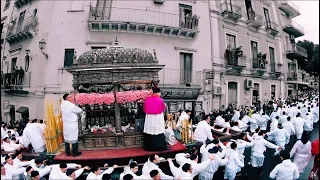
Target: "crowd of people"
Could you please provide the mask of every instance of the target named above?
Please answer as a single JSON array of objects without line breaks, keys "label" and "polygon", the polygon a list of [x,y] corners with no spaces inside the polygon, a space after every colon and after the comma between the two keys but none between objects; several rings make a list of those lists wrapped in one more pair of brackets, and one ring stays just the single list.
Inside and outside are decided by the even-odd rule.
[{"label": "crowd of people", "polygon": [[[191,135],[195,143],[195,147],[192,152],[175,154],[175,160],[162,158],[155,154],[150,155],[139,172],[139,165],[136,161],[132,160],[124,167],[119,179],[126,180],[151,179],[155,180],[166,179],[198,179],[202,180],[213,179],[225,179],[232,180],[238,177],[248,179],[248,174],[241,171],[245,166],[245,150],[250,150],[249,166],[257,172],[256,178],[260,177],[263,173],[266,148],[274,149],[273,158],[278,158],[282,161],[275,166],[269,175],[270,178],[279,180],[288,179],[299,179],[301,173],[303,173],[312,156],[314,156],[314,166],[308,179],[314,179],[319,176],[319,141],[309,142],[309,135],[319,120],[319,95],[315,93],[300,93],[296,96],[292,96],[285,101],[279,100],[272,100],[262,105],[258,103],[251,107],[243,107],[238,109],[231,105],[226,109],[222,109],[206,114],[201,114],[201,120],[195,125]],[[104,171],[97,165],[88,166],[77,164],[54,164],[50,161],[37,158],[30,161],[23,161],[22,152],[27,151],[31,144],[34,152],[43,152],[45,148],[43,133],[45,126],[41,120],[34,120],[28,122],[20,134],[18,126],[13,126],[13,130],[9,130],[6,124],[2,124],[1,130],[2,148],[6,151],[15,151],[5,156],[1,156],[1,179],[30,179],[35,180],[52,179],[111,179],[111,175],[118,166],[108,167],[108,163],[103,166]],[[149,144],[145,144],[145,149],[151,151],[157,148],[164,150],[171,149],[166,144],[172,145],[176,143],[178,139],[175,135],[175,131],[181,131],[182,121],[190,119],[191,111],[187,110],[173,114],[169,114],[163,119],[165,107],[160,97],[160,88],[154,88],[154,94],[146,104],[144,109],[147,113],[144,133]],[[211,131],[218,131],[227,135],[234,133],[240,134],[229,141],[222,143]],[[78,135],[67,134],[67,139],[66,146],[77,144]],[[68,114],[74,107],[73,103],[65,102],[64,114]],[[163,161],[168,161],[168,169],[161,169],[158,164]],[[82,154],[78,151],[72,153],[75,157]],[[71,114],[69,118],[62,117],[64,124],[66,119],[70,119]],[[292,148],[287,145],[291,143],[295,144]],[[153,127],[163,124],[165,128],[159,127]],[[66,101],[67,94],[63,99]],[[74,129],[79,129],[70,125]]]}]

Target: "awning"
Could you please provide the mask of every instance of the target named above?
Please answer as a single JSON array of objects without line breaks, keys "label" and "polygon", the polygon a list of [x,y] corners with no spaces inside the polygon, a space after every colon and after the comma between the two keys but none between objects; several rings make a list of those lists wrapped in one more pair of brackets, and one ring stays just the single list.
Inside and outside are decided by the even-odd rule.
[{"label": "awning", "polygon": [[15,111],[22,114],[27,113],[29,112],[29,108],[28,107],[24,107],[22,106]]}]

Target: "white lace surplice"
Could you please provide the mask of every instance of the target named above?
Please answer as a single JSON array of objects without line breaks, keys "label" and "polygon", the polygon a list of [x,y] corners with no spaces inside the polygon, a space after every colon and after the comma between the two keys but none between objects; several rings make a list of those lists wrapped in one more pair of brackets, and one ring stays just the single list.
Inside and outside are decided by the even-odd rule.
[{"label": "white lace surplice", "polygon": [[164,117],[163,113],[159,114],[146,114],[145,118],[144,129],[144,133],[152,135],[156,135],[161,134],[165,132],[165,124]]}]

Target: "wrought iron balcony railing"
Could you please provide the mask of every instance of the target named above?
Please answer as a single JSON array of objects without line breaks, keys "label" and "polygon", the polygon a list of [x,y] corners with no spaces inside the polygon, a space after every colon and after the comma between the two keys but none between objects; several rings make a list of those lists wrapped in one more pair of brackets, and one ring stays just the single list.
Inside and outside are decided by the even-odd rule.
[{"label": "wrought iron balcony railing", "polygon": [[276,24],[276,23],[269,20],[270,21],[265,21],[265,25],[267,30],[271,30],[276,32],[280,31],[278,29],[278,24]]},{"label": "wrought iron balcony railing", "polygon": [[31,77],[31,72],[26,72],[19,70],[18,70],[14,73],[10,73],[2,74],[1,79],[1,85],[2,89],[13,89],[20,90],[27,87],[30,87]]},{"label": "wrought iron balcony railing", "polygon": [[254,27],[259,27],[263,25],[263,20],[261,19],[263,19],[261,15],[258,14],[253,11],[249,11],[248,14],[248,21],[247,19],[248,24]]},{"label": "wrought iron balcony railing", "polygon": [[188,14],[182,17],[177,14],[168,13],[164,12],[149,10],[136,9],[128,8],[120,8],[116,7],[108,8],[99,8],[90,6],[89,19],[90,20],[114,21],[128,22],[133,23],[144,23],[154,25],[161,25],[173,27],[178,27],[197,30],[199,22],[199,17],[195,15],[192,16]]},{"label": "wrought iron balcony railing", "polygon": [[37,25],[37,16],[31,16],[29,17],[24,19],[21,23],[19,22],[15,22],[15,24],[13,24],[13,25],[9,27],[8,32],[8,33],[7,37],[17,34],[24,31],[27,31]]},{"label": "wrought iron balcony railing", "polygon": [[166,69],[162,69],[159,73],[160,84],[167,85],[175,85],[184,84],[197,85],[201,85],[201,71],[194,71],[179,69],[168,69],[164,68]]},{"label": "wrought iron balcony railing", "polygon": [[221,4],[221,12],[222,16],[226,16],[228,17],[237,20],[235,19],[240,19],[242,16],[241,7],[226,1],[222,3]]},{"label": "wrought iron balcony railing", "polygon": [[252,60],[251,58],[252,64],[252,68],[257,69],[266,69],[266,62],[262,61],[264,60],[260,58],[253,58]]},{"label": "wrought iron balcony railing", "polygon": [[232,51],[227,51],[226,49],[225,53],[225,57],[227,64],[227,65],[232,66],[246,67],[247,66],[246,61],[246,57],[242,52],[237,54],[235,49],[230,50]]}]

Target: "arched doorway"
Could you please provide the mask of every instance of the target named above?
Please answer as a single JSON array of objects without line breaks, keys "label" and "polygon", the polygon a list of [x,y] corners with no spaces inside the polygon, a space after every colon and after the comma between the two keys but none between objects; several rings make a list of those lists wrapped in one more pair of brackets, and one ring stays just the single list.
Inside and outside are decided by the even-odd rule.
[{"label": "arched doorway", "polygon": [[237,82],[228,82],[228,102],[227,106],[229,106],[231,104],[235,104],[237,108]]}]

